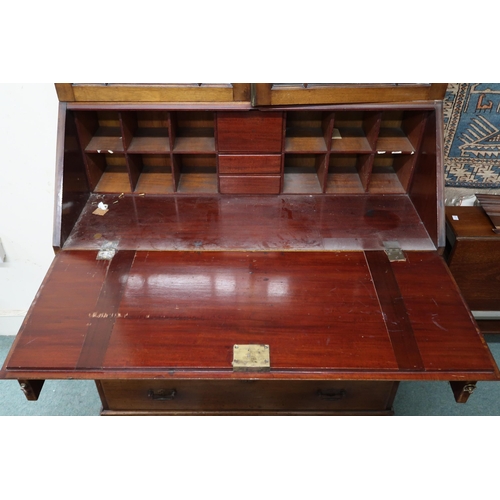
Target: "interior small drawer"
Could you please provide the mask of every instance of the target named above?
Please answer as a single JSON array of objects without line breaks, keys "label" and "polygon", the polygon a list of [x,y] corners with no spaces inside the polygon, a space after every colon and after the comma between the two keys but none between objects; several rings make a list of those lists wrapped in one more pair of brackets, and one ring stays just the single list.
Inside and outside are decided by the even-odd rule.
[{"label": "interior small drawer", "polygon": [[283,138],[283,114],[280,112],[272,112],[251,111],[247,112],[221,112],[217,114],[217,132],[218,150],[221,152],[259,152],[263,153],[270,152],[281,153]]},{"label": "interior small drawer", "polygon": [[178,380],[174,381],[160,380],[140,380],[114,381],[106,380],[99,383],[109,411],[205,412],[209,411],[244,412],[272,412],[276,413],[299,412],[341,412],[390,411],[397,383],[391,382],[356,381],[332,381],[234,380]]},{"label": "interior small drawer", "polygon": [[281,155],[219,155],[219,174],[281,174]]},{"label": "interior small drawer", "polygon": [[280,194],[281,176],[261,175],[230,175],[228,176],[219,176],[219,191],[223,194]]}]

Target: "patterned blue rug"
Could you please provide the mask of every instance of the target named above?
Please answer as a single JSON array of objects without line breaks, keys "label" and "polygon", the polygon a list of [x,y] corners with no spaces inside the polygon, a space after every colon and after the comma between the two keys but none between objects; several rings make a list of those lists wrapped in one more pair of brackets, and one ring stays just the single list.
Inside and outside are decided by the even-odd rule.
[{"label": "patterned blue rug", "polygon": [[454,187],[495,188],[500,188],[500,83],[473,83],[469,84],[449,84],[444,102],[444,158],[446,177],[446,186]]}]

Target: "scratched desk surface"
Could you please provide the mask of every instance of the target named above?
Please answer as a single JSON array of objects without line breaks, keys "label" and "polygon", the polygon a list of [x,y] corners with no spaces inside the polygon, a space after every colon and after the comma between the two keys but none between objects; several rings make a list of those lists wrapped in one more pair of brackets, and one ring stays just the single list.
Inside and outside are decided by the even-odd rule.
[{"label": "scratched desk surface", "polygon": [[231,366],[233,345],[262,343],[270,346],[271,370],[260,376],[269,378],[394,379],[488,380],[497,378],[496,365],[463,304],[463,300],[451,285],[451,278],[442,259],[434,252],[407,252],[407,261],[390,263],[382,251],[352,252],[223,252],[173,251],[169,252],[118,250],[112,260],[97,260],[97,250],[65,250],[58,254],[36,298],[4,368],[7,377],[20,378],[25,372],[29,377],[126,378],[156,377],[241,378],[252,375],[234,373]]},{"label": "scratched desk surface", "polygon": [[[214,251],[223,250],[256,251],[283,250],[289,251],[360,250],[384,250],[384,241],[397,241],[404,250],[436,250],[408,195],[361,195],[316,197],[312,196],[178,196],[174,197],[102,195],[92,194],[65,245],[64,249],[99,249],[107,244],[123,250],[197,250]],[[103,217],[92,215],[99,202],[107,203],[109,210]]]}]

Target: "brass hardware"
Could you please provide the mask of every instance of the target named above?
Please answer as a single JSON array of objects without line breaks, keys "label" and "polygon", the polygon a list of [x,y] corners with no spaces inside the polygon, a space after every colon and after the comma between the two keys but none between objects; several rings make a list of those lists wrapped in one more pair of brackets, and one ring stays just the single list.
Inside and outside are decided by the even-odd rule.
[{"label": "brass hardware", "polygon": [[476,385],[473,383],[469,383],[465,385],[462,390],[467,393],[470,394],[472,394],[476,388]]},{"label": "brass hardware", "polygon": [[270,358],[269,345],[250,344],[252,345],[234,345],[233,350],[233,363],[232,361],[233,371],[270,371]]},{"label": "brass hardware", "polygon": [[21,389],[25,396],[28,401],[37,401],[45,381],[43,380],[18,380]]},{"label": "brass hardware", "polygon": [[174,389],[169,390],[165,389],[161,389],[159,390],[150,390],[148,393],[148,398],[159,401],[172,400],[174,399],[178,392]]},{"label": "brass hardware", "polygon": [[344,389],[327,391],[328,392],[323,392],[320,388],[317,392],[319,399],[330,401],[337,401],[345,397],[346,396],[346,392]]},{"label": "brass hardware", "polygon": [[97,260],[112,260],[116,252],[115,249],[101,249],[98,253],[96,259]]},{"label": "brass hardware", "polygon": [[401,261],[406,261],[406,258],[398,242],[396,241],[388,241],[384,242],[385,252],[388,257],[390,262]]},{"label": "brass hardware", "polygon": [[476,381],[450,381],[450,385],[452,389],[455,399],[457,403],[466,403],[471,394],[473,393],[476,387]]},{"label": "brass hardware", "polygon": [[116,241],[114,242],[105,242],[101,249],[99,251],[97,255],[96,260],[112,260],[116,253],[116,250],[118,245]]}]

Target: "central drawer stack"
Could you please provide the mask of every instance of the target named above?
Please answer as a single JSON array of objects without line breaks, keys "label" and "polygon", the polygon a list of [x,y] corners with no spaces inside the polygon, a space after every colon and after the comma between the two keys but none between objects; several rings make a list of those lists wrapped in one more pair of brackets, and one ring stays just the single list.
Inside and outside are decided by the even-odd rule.
[{"label": "central drawer stack", "polygon": [[283,113],[254,111],[241,113],[227,112],[217,113],[218,168],[219,180],[219,192],[223,194],[279,194],[281,190],[282,167]]}]

